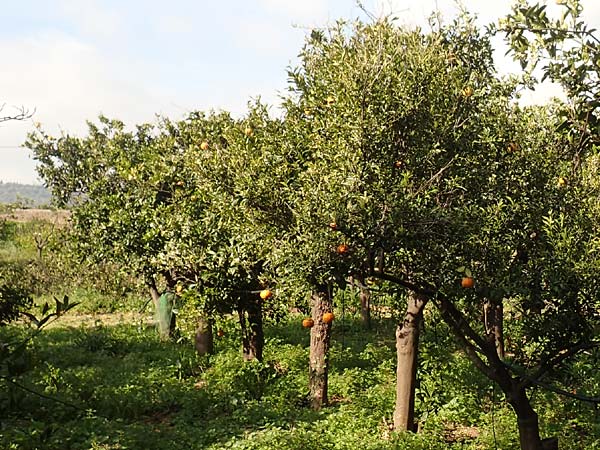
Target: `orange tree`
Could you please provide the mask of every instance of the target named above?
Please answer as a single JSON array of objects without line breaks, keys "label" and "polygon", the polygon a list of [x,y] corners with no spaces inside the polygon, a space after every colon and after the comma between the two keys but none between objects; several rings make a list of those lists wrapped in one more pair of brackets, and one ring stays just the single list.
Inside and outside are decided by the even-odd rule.
[{"label": "orange tree", "polygon": [[[168,291],[174,288],[173,274],[160,264],[160,257],[168,240],[162,229],[163,210],[172,200],[178,187],[176,164],[171,163],[163,173],[150,172],[148,168],[161,164],[163,148],[158,145],[158,133],[155,125],[140,125],[133,131],[128,131],[122,122],[100,117],[99,125],[88,123],[88,134],[84,139],[65,134],[57,138],[48,135],[40,128],[31,133],[26,144],[33,152],[40,176],[51,189],[56,202],[60,205],[69,205],[72,210],[72,235],[80,257],[90,263],[114,262],[128,272],[142,277],[157,308],[161,301],[171,303],[172,296],[161,298],[160,286],[164,285]],[[160,330],[162,337],[168,336],[171,326],[168,320],[162,320]],[[166,304],[165,309],[172,309],[172,305]]]},{"label": "orange tree", "polygon": [[202,307],[207,315],[213,312],[237,312],[243,334],[243,354],[245,359],[262,359],[264,339],[262,327],[264,305],[271,308],[273,294],[265,274],[265,255],[269,248],[269,229],[265,226],[270,220],[281,221],[282,217],[274,203],[272,178],[269,174],[276,164],[263,159],[262,146],[267,145],[270,137],[279,135],[271,128],[277,128],[277,121],[269,119],[265,106],[251,105],[250,111],[244,119],[234,120],[227,113],[205,115],[201,113],[193,113],[185,120],[175,123],[166,122],[165,126],[173,146],[186,149],[181,154],[183,167],[179,174],[182,184],[176,201],[170,205],[166,229],[171,230],[169,250],[165,255],[165,267],[175,268],[181,282],[200,295]]},{"label": "orange tree", "polygon": [[[511,102],[515,83],[500,81],[494,72],[488,35],[482,35],[464,16],[449,27],[427,34],[399,29],[386,22],[347,28],[340,24],[328,34],[314,31],[302,53],[302,66],[290,72],[293,94],[285,105],[289,144],[305,155],[295,191],[289,194],[296,226],[279,248],[289,258],[280,266],[311,283],[343,280],[349,271],[362,270],[405,287],[412,293],[404,320],[397,328],[398,378],[395,424],[398,429],[411,428],[418,321],[427,301],[433,300],[465,351],[479,369],[500,386],[518,416],[522,448],[541,447],[537,420],[526,391],[569,355],[592,344],[587,333],[597,316],[583,312],[597,285],[585,257],[595,244],[589,215],[572,194],[574,190],[589,198],[589,191],[576,191],[575,182],[567,188],[563,173],[577,172],[572,153],[564,152],[565,140],[554,132],[551,110],[522,111]],[[503,357],[500,320],[505,300],[514,311],[528,311],[534,303],[553,304],[526,322],[528,334],[519,337],[533,345],[540,345],[537,352],[517,352],[510,362]],[[575,233],[581,249],[565,259],[558,249]],[[475,276],[475,289],[461,289],[459,275]],[[341,259],[335,245],[341,242],[348,246]],[[480,318],[484,303],[489,317],[487,325]],[[563,331],[555,333],[561,317]],[[328,224],[335,221],[335,234]]]},{"label": "orange tree", "polygon": [[[92,261],[112,260],[146,280],[157,306],[172,311],[177,286],[188,286],[187,296],[202,299],[200,307],[207,336],[198,338],[211,340],[209,322],[212,313],[238,312],[243,333],[244,359],[262,358],[263,345],[261,291],[265,281],[262,275],[263,255],[267,240],[256,231],[262,226],[261,217],[273,209],[265,203],[260,190],[252,181],[260,160],[254,155],[259,147],[255,145],[257,138],[277,122],[269,120],[264,107],[256,105],[245,120],[235,121],[227,113],[215,114],[192,113],[186,120],[175,123],[165,119],[154,125],[139,125],[134,133],[126,131],[122,123],[101,118],[102,129],[90,124],[89,136],[81,139],[68,136],[54,139],[39,131],[31,134],[28,144],[34,151],[42,177],[52,187],[56,197],[64,203],[73,201],[73,234],[82,255]],[[157,286],[159,279],[169,293],[162,297]],[[163,334],[168,334],[170,324],[162,320]],[[272,187],[264,186],[263,193]]]},{"label": "orange tree", "polygon": [[[396,254],[421,259],[411,267],[411,279],[430,269],[439,259],[438,252],[448,248],[448,243],[430,241],[432,247],[418,255],[414,246],[423,249],[424,237],[448,227],[440,213],[450,206],[460,206],[459,198],[484,175],[493,175],[496,150],[485,143],[506,140],[494,134],[507,113],[494,103],[487,111],[472,97],[476,88],[478,99],[491,93],[498,98],[506,98],[507,88],[499,85],[490,87],[490,49],[465,39],[471,30],[463,30],[464,48],[452,48],[460,39],[449,32],[427,36],[421,33],[397,29],[389,22],[370,25],[357,24],[353,29],[340,24],[328,34],[314,31],[302,53],[303,65],[290,72],[293,95],[285,105],[289,144],[304,152],[304,165],[297,179],[298,186],[290,195],[298,228],[287,237],[292,240],[285,248],[290,258],[283,266],[305,278],[313,286],[333,280],[343,283],[349,274],[369,274],[382,267],[382,255]],[[398,398],[395,420],[398,429],[412,428],[418,323],[426,303],[423,298],[412,298],[405,322],[398,325]],[[406,266],[407,261],[398,261],[398,266]],[[464,65],[459,58],[470,62]]]}]

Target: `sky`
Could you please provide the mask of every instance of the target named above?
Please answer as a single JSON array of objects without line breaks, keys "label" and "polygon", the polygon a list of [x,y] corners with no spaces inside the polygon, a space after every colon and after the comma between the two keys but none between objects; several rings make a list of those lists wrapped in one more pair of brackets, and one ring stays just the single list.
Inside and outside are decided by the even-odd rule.
[{"label": "sky", "polygon": [[[236,115],[242,115],[250,99],[259,97],[276,108],[286,88],[288,67],[295,65],[305,38],[312,28],[326,26],[340,19],[366,18],[355,0],[130,0],[18,0],[2,4],[0,35],[0,106],[5,105],[0,117],[14,113],[19,106],[34,112],[32,119],[20,122],[12,121],[0,123],[0,181],[41,184],[29,151],[22,146],[34,122],[39,122],[50,135],[70,134],[85,135],[87,120],[94,121],[101,114],[132,124],[154,121],[157,114],[177,119],[194,110],[227,110]],[[362,0],[363,7],[376,17],[392,13],[406,26],[425,25],[431,13],[438,9],[449,22],[456,15],[457,7],[453,0]],[[463,0],[466,10],[476,14],[481,24],[490,23],[509,12],[512,0]],[[583,0],[588,24],[600,26],[600,1]],[[542,97],[557,93],[552,88],[533,94]],[[501,67],[514,67],[505,60]]]}]

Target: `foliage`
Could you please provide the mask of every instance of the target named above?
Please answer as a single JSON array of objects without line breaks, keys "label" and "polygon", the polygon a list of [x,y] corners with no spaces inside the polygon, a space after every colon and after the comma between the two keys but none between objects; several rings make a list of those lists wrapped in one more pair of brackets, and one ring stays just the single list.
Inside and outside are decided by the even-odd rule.
[{"label": "foliage", "polygon": [[[40,163],[39,171],[60,203],[74,202],[73,235],[79,257],[92,263],[107,262],[144,280],[152,289],[181,290],[188,309],[206,315],[231,313],[259,307],[257,292],[268,285],[278,287],[271,309],[282,311],[286,302],[301,304],[314,286],[344,288],[350,276],[357,274],[382,279],[430,298],[474,365],[497,383],[518,414],[521,425],[537,420],[526,391],[542,382],[560,382],[560,369],[568,358],[598,346],[597,331],[600,326],[598,237],[598,158],[591,155],[596,141],[596,48],[589,30],[579,20],[579,2],[568,0],[561,21],[548,20],[543,8],[517,4],[506,22],[513,49],[526,65],[530,50],[527,32],[534,34],[551,59],[545,74],[567,86],[571,105],[557,103],[543,107],[521,108],[516,101],[520,78],[499,78],[493,65],[491,39],[494,29],[479,30],[466,12],[446,27],[433,22],[431,32],[402,28],[387,19],[367,24],[339,22],[328,30],[313,30],[301,52],[299,66],[289,69],[289,95],[284,98],[282,119],[273,119],[261,103],[250,104],[247,116],[237,120],[226,113],[193,113],[177,123],[164,119],[128,130],[122,122],[101,117],[84,138],[49,136],[38,127],[26,143]],[[234,377],[220,376],[224,384],[246,386],[247,395],[228,397],[227,411],[240,415],[240,407],[268,396],[269,386],[280,377],[276,367],[266,362],[246,366]],[[493,336],[480,316],[485,302],[504,306],[512,322],[506,327],[508,358],[497,355]],[[443,412],[443,403],[429,393],[443,382],[432,377],[418,391],[426,412]],[[348,394],[362,377],[369,390],[369,376],[348,370]],[[463,414],[477,404],[475,395],[452,406]],[[465,289],[458,283],[463,274],[476,280],[473,289]],[[403,295],[395,295],[396,306],[403,307]]]},{"label": "foliage", "polygon": [[28,292],[6,283],[2,276],[0,279],[0,326],[5,325],[13,321],[18,318],[21,311],[26,309],[32,304],[32,300]]},{"label": "foliage", "polygon": [[530,4],[524,1],[517,2],[507,16],[500,21],[499,28],[504,33],[512,54],[528,72],[535,73],[541,72],[541,80],[548,79],[560,85],[566,91],[568,106],[561,111],[562,123],[558,129],[569,137],[573,146],[577,147],[580,152],[584,152],[591,146],[599,145],[600,123],[598,115],[599,104],[597,99],[600,87],[598,61],[600,57],[599,39],[596,32],[582,19],[583,7],[579,0],[560,0],[559,5],[561,14],[556,16],[549,14],[547,6],[539,3]]},{"label": "foliage", "polygon": [[[235,336],[228,334],[216,342],[216,354],[209,359],[197,357],[191,348],[170,342],[161,342],[152,330],[131,325],[52,328],[39,335],[28,351],[27,359],[46,363],[26,366],[19,380],[27,387],[69,404],[64,404],[21,390],[3,390],[0,396],[2,403],[0,445],[7,448],[14,443],[18,448],[77,449],[99,448],[252,449],[286,448],[375,449],[460,449],[493,448],[495,442],[503,448],[514,448],[516,424],[498,392],[494,393],[486,379],[472,370],[468,361],[456,347],[443,324],[425,330],[420,386],[431,390],[431,397],[419,397],[417,407],[424,425],[422,433],[394,435],[388,427],[393,396],[393,322],[376,322],[372,332],[362,331],[358,323],[349,322],[352,332],[333,331],[331,387],[333,405],[317,413],[310,410],[305,402],[308,333],[299,325],[299,318],[295,316],[284,322],[266,328],[270,338],[264,362],[243,363],[238,356],[239,348]],[[593,409],[579,408],[550,394],[536,397],[536,404],[542,416],[542,427],[556,431],[572,449],[596,448],[600,441]],[[587,368],[591,382],[599,383],[592,361],[583,361],[578,369]],[[3,339],[19,333],[16,327],[1,329]],[[238,332],[233,323],[223,323],[223,328],[232,333]]]}]

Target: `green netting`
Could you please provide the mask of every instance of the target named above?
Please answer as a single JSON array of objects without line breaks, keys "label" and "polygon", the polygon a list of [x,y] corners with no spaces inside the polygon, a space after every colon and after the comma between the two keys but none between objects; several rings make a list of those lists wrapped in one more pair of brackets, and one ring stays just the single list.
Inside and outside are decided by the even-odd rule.
[{"label": "green netting", "polygon": [[166,292],[160,296],[156,310],[156,321],[159,333],[161,337],[165,338],[169,337],[171,329],[171,325],[173,321],[174,307],[176,296],[174,293]]}]

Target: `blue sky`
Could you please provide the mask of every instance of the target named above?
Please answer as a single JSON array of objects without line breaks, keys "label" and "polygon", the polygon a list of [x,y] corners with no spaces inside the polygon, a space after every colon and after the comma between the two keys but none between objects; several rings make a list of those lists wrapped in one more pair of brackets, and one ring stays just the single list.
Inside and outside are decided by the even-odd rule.
[{"label": "blue sky", "polygon": [[[33,121],[39,122],[52,134],[59,134],[61,130],[74,134],[85,134],[87,120],[93,120],[101,113],[132,124],[154,120],[156,113],[177,118],[192,110],[225,109],[241,115],[248,100],[258,96],[275,106],[286,84],[286,68],[295,62],[305,36],[311,28],[325,26],[339,18],[352,19],[364,16],[354,0],[160,0],[20,0],[5,3],[2,7],[3,24],[0,28],[0,53],[3,59],[0,74],[0,105],[5,104],[4,113],[10,113],[16,105],[36,110],[33,119],[22,123],[10,122],[0,124],[0,181],[38,182],[34,163],[27,150],[18,148],[24,141]],[[364,7],[376,15],[394,12],[404,24],[424,24],[428,15],[437,8],[449,19],[456,10],[453,0],[363,0]],[[464,0],[467,9],[478,14],[482,23],[494,20],[509,11],[510,0]],[[595,0],[584,0],[591,24],[600,25],[600,7]]]}]

